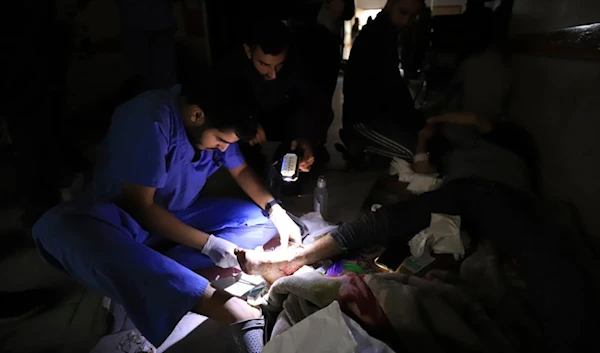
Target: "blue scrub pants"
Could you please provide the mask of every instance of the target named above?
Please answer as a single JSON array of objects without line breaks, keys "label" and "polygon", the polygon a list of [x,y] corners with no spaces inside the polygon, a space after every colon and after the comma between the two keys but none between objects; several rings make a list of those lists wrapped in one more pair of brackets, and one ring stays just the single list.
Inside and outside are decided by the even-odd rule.
[{"label": "blue scrub pants", "polygon": [[[150,246],[156,244],[160,237],[148,233],[127,213],[113,203],[92,201],[83,199],[64,203],[48,211],[33,227],[33,236],[43,257],[53,266],[68,273],[82,284],[109,297],[123,305],[132,321],[145,337],[156,346],[162,344],[182,317],[197,304],[208,284],[208,280],[192,271],[214,265],[210,259],[197,250],[178,245],[161,254]],[[264,244],[277,234],[276,229],[256,205],[247,201],[221,198],[201,198],[189,208],[174,215],[187,224],[203,231],[228,240],[243,248],[253,249]]]}]

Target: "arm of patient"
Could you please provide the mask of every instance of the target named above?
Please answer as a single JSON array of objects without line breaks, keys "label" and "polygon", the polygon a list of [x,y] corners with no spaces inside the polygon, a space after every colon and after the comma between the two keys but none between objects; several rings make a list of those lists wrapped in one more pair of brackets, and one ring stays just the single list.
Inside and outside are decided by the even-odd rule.
[{"label": "arm of patient", "polygon": [[428,143],[432,137],[434,133],[434,129],[432,125],[427,125],[419,132],[418,137],[417,145],[415,151],[415,160],[412,166],[412,168],[415,173],[426,174],[432,174],[437,173],[437,169],[429,162],[428,154]]},{"label": "arm of patient", "polygon": [[125,183],[123,186],[123,195],[119,203],[122,208],[133,216],[144,228],[152,233],[159,234],[165,238],[180,244],[200,250],[202,250],[210,235],[185,224],[165,209],[154,203],[155,188],[134,184]]}]

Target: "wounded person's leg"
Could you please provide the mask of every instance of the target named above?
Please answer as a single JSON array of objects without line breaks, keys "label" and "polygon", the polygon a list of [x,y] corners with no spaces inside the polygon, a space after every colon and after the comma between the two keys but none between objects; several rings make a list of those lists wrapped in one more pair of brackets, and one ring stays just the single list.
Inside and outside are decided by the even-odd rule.
[{"label": "wounded person's leg", "polygon": [[287,250],[281,250],[270,252],[260,252],[248,250],[238,250],[237,254],[242,270],[250,274],[261,274],[268,282],[272,282],[278,278],[292,274],[301,267],[344,254],[357,252],[374,245],[383,245],[398,251],[398,256],[409,255],[408,241],[419,232],[429,226],[431,218],[431,213],[454,214],[460,214],[460,194],[469,192],[468,183],[454,183],[438,190],[420,195],[409,200],[389,207],[383,207],[376,211],[366,213],[358,219],[344,224],[329,234],[304,247],[292,247]]},{"label": "wounded person's leg", "polygon": [[272,283],[279,278],[290,275],[303,266],[315,263],[319,261],[333,257],[342,253],[344,251],[329,233],[306,247],[291,246],[284,250],[277,250],[269,252],[263,252],[259,251],[238,249],[236,252],[240,266],[245,273],[262,275],[268,283]]},{"label": "wounded person's leg", "polygon": [[249,274],[260,274],[270,283],[277,279],[292,274],[304,265],[309,265],[347,253],[352,253],[375,244],[385,244],[388,230],[387,210],[383,208],[375,212],[371,212],[364,215],[358,220],[344,224],[334,231],[318,239],[314,242],[304,247],[290,247],[285,250],[278,250],[270,252],[263,252],[248,250],[237,250],[238,260],[243,271]]}]

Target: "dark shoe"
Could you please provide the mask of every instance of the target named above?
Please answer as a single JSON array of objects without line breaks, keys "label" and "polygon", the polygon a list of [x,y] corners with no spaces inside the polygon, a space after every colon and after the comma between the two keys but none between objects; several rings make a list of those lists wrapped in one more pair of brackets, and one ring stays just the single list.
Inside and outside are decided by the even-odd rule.
[{"label": "dark shoe", "polygon": [[352,169],[363,170],[369,166],[368,156],[364,151],[364,146],[358,143],[357,139],[350,133],[344,129],[340,129],[339,134],[342,144],[335,144],[336,150],[341,153],[343,158],[346,162],[348,166],[348,168]]},{"label": "dark shoe", "polygon": [[345,146],[341,144],[337,143],[335,147],[338,152],[342,154],[342,157],[346,163],[349,169],[358,170],[363,170],[369,168],[369,161],[368,156],[364,153],[355,154],[351,154]]},{"label": "dark shoe", "polygon": [[230,329],[232,333],[234,349],[233,352],[246,353],[259,353],[263,350],[265,342],[265,321],[264,317],[259,319],[254,319],[245,321],[230,325]]}]

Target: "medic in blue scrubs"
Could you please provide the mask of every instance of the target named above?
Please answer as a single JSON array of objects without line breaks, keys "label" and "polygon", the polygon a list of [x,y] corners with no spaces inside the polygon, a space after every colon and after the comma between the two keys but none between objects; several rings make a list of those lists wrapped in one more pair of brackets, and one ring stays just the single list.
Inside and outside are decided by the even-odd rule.
[{"label": "medic in blue scrubs", "polygon": [[[242,350],[248,352],[260,351],[251,336],[256,335],[262,339],[261,312],[242,301],[212,287],[207,280],[191,270],[214,265],[227,268],[239,265],[234,252],[236,248],[252,249],[265,243],[278,233],[283,244],[301,241],[299,228],[264,187],[262,182],[246,164],[237,145],[238,140],[256,136],[256,124],[236,112],[236,103],[212,97],[205,87],[195,91],[193,87],[174,86],[171,90],[146,92],[117,108],[101,152],[94,176],[93,195],[62,204],[49,211],[34,225],[33,236],[42,255],[54,266],[65,271],[81,283],[121,303],[144,336],[157,347],[165,340],[182,317],[190,311],[205,315],[222,323],[235,325]],[[230,199],[199,197],[208,177],[222,166],[227,168],[235,180],[254,202]]]}]

